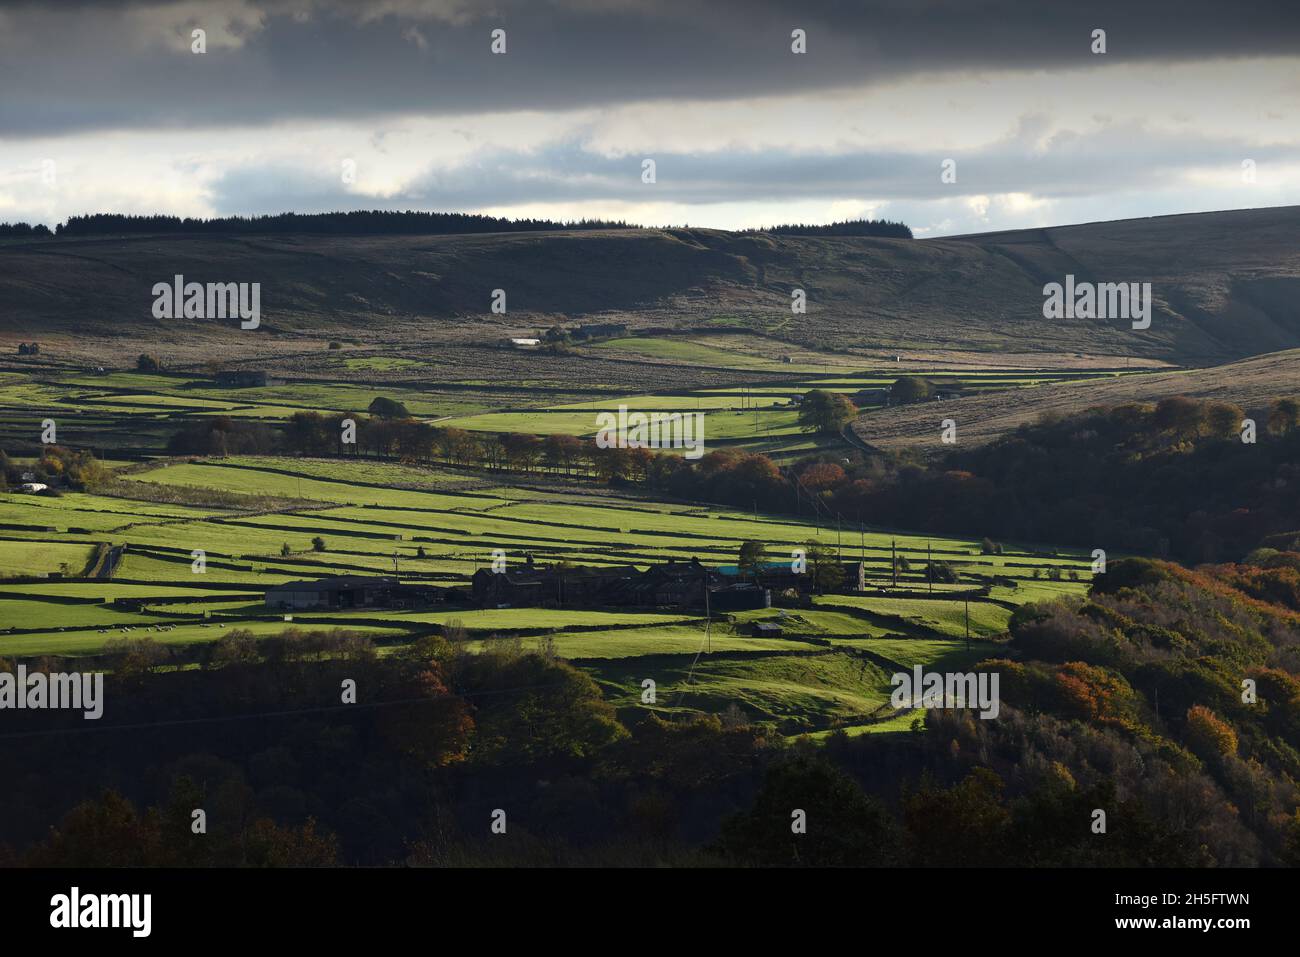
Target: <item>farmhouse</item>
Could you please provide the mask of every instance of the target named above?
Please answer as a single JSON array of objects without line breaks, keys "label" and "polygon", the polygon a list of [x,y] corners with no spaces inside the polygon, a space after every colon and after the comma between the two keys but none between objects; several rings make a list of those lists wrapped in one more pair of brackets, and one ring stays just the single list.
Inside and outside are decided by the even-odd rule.
[{"label": "farmhouse", "polygon": [[[773,591],[807,595],[814,585],[811,574],[794,572],[789,562],[765,563],[754,582],[752,574],[733,565],[714,568],[703,565],[696,557],[686,561],[670,560],[641,571],[634,566],[608,567],[539,566],[529,556],[525,564],[502,570],[480,569],[472,576],[472,600],[481,607],[576,607],[664,608],[723,611],[769,608]],[[841,562],[844,576],[840,591],[859,592],[865,590],[866,566],[862,561]]]},{"label": "farmhouse", "polygon": [[544,568],[535,565],[529,555],[525,564],[502,572],[485,569],[476,570],[470,581],[474,603],[487,607],[562,607],[569,605],[624,604],[619,598],[624,584],[640,576],[640,572],[633,566],[617,567],[554,567]]},{"label": "farmhouse", "polygon": [[702,609],[706,606],[720,611],[770,607],[770,589],[724,576],[693,559],[687,562],[673,560],[642,571],[633,566],[609,567],[536,566],[530,557],[526,564],[502,571],[479,569],[472,578],[473,601],[483,607],[563,607],[567,606]]},{"label": "farmhouse", "polygon": [[527,338],[511,337],[506,341],[506,345],[511,348],[521,350],[535,350],[540,348],[542,341],[538,338]]}]

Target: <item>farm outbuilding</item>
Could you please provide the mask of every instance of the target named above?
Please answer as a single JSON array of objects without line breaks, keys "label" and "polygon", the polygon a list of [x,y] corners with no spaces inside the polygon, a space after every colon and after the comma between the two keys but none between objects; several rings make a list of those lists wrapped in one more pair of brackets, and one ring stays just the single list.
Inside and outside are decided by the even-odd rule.
[{"label": "farm outbuilding", "polygon": [[392,577],[366,576],[338,576],[312,581],[294,581],[271,587],[266,592],[265,602],[269,607],[299,609],[325,608],[330,609],[358,608],[390,605],[399,586],[398,580]]},{"label": "farm outbuilding", "polygon": [[890,390],[888,386],[881,388],[868,388],[860,390],[851,396],[852,401],[857,407],[872,406],[886,406],[890,404]]}]

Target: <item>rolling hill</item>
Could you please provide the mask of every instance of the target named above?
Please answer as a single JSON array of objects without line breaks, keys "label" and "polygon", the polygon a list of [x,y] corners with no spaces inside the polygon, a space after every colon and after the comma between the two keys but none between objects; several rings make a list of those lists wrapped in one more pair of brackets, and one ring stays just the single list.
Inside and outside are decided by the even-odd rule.
[{"label": "rolling hill", "polygon": [[[1300,345],[1300,206],[1175,216],[927,240],[782,236],[674,229],[433,236],[130,236],[117,238],[18,240],[0,243],[0,343],[8,350],[28,338],[57,343],[71,356],[90,357],[96,349],[152,343],[209,354],[218,346],[232,355],[274,354],[333,335],[368,341],[471,343],[571,320],[618,319],[636,328],[746,327],[797,345],[879,356],[881,351],[1070,354],[1156,359],[1182,365],[1209,365]],[[1151,329],[1135,333],[1124,320],[1044,320],[1042,286],[1072,273],[1079,280],[1152,282],[1155,307]],[[177,274],[198,282],[261,282],[263,327],[246,333],[232,321],[154,319],[152,286]],[[807,314],[792,315],[789,294],[796,286],[808,291]],[[506,289],[508,314],[490,314],[492,289]]]},{"label": "rolling hill", "polygon": [[909,448],[926,457],[948,450],[940,441],[941,419],[952,418],[957,424],[957,440],[962,446],[984,444],[1044,415],[1071,415],[1092,406],[1108,406],[1129,402],[1153,403],[1170,396],[1179,395],[1234,403],[1251,412],[1275,398],[1300,394],[1300,348],[1206,368],[1147,373],[1102,380],[1047,383],[1028,390],[988,392],[945,401],[878,409],[861,414],[852,425],[859,439],[875,447],[895,451]]}]

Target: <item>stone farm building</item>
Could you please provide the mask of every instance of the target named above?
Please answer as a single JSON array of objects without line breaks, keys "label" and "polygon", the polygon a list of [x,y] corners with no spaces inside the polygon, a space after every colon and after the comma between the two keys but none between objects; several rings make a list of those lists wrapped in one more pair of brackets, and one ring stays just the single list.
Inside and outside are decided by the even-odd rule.
[{"label": "stone farm building", "polygon": [[335,610],[362,608],[402,608],[417,607],[445,600],[450,595],[446,589],[418,584],[403,584],[392,576],[339,576],[315,580],[290,582],[268,588],[264,601],[270,607],[288,609],[312,609]]},{"label": "stone farm building", "polygon": [[[570,606],[660,608],[731,611],[771,607],[772,592],[792,590],[803,595],[811,589],[811,577],[793,572],[788,563],[774,563],[761,570],[756,583],[749,574],[741,574],[736,566],[707,567],[694,558],[688,561],[669,560],[641,571],[634,566],[586,567],[535,565],[530,556],[525,563],[499,571],[480,569],[472,577],[472,601],[481,607],[563,607]],[[866,567],[861,562],[845,563],[845,590],[862,591]]]},{"label": "stone farm building", "polygon": [[[376,608],[417,608],[440,602],[469,600],[480,608],[524,607],[665,608],[699,611],[728,612],[771,607],[773,592],[807,595],[811,588],[811,575],[794,573],[787,563],[773,563],[760,570],[757,583],[750,572],[742,573],[736,566],[708,567],[693,558],[688,561],[672,560],[641,570],[631,565],[600,567],[535,564],[530,555],[525,562],[498,572],[484,567],[473,573],[468,594],[463,589],[401,582],[396,577],[351,575],[290,582],[266,589],[265,604],[272,608],[291,610],[338,610]],[[865,567],[861,562],[842,563],[845,570],[844,591],[863,591]]]},{"label": "stone farm building", "polygon": [[868,388],[860,390],[851,396],[851,401],[860,408],[874,406],[888,406],[890,402],[890,386],[875,388]]},{"label": "stone farm building", "polygon": [[770,607],[770,590],[727,579],[693,559],[688,562],[672,561],[654,566],[643,572],[633,566],[601,568],[589,567],[537,566],[530,559],[524,564],[500,572],[480,568],[472,578],[473,602],[484,607],[562,607],[567,606],[704,608],[706,603],[718,610],[735,610]]}]

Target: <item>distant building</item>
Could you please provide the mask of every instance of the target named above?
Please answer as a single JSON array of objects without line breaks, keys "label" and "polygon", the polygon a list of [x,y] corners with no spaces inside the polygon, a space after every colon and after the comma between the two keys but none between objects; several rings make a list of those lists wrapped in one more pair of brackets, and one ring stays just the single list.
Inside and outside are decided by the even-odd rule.
[{"label": "distant building", "polygon": [[748,583],[739,583],[734,585],[709,590],[709,601],[708,606],[711,611],[731,611],[771,608],[771,590]]},{"label": "distant building", "polygon": [[283,384],[283,380],[274,379],[269,376],[267,372],[258,370],[230,370],[217,372],[215,378],[216,383],[219,387],[230,388],[241,388],[262,387]]},{"label": "distant building", "polygon": [[399,585],[398,579],[391,577],[352,576],[339,576],[312,581],[294,581],[271,587],[266,592],[265,602],[269,607],[295,609],[343,609],[373,607],[388,607],[395,603]]},{"label": "distant building", "polygon": [[470,579],[473,601],[483,607],[562,607],[568,605],[621,604],[620,596],[627,590],[621,587],[642,574],[634,566],[614,567],[571,567],[561,568],[536,566],[530,555],[525,564],[499,572],[488,569],[478,569]]},{"label": "distant building", "polygon": [[684,562],[674,560],[651,567],[643,572],[633,566],[611,567],[546,567],[534,565],[531,560],[503,571],[480,569],[472,577],[473,601],[482,607],[622,607],[695,609],[702,610],[707,606],[714,611],[729,611],[770,607],[770,591],[768,587],[726,576],[694,559]]},{"label": "distant building", "polygon": [[37,493],[45,491],[49,488],[45,483],[26,482],[21,485],[20,491],[26,493]]},{"label": "distant building", "polygon": [[524,338],[512,337],[508,339],[507,343],[511,348],[523,350],[532,350],[539,349],[541,345],[541,339],[537,338]]},{"label": "distant building", "polygon": [[780,637],[783,633],[783,628],[780,624],[773,622],[755,622],[752,627],[752,632],[755,637]]},{"label": "distant building", "polygon": [[870,388],[860,390],[851,397],[851,401],[858,407],[871,406],[887,406],[890,402],[890,387],[881,388]]}]

